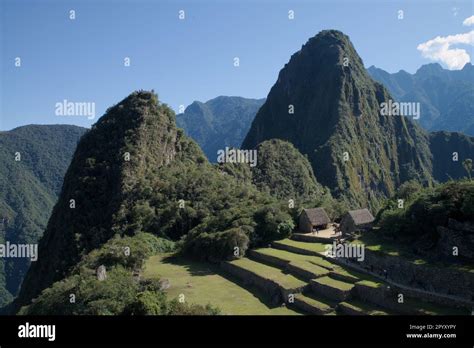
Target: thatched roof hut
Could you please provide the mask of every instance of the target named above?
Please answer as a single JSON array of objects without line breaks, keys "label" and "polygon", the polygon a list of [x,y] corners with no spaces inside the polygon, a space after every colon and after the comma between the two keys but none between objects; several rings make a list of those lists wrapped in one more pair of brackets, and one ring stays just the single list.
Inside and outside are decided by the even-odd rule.
[{"label": "thatched roof hut", "polygon": [[329,217],[324,209],[325,208],[313,208],[311,209],[304,209],[301,214],[299,220],[299,227],[300,231],[309,233],[317,229],[326,229],[330,221]]},{"label": "thatched roof hut", "polygon": [[358,230],[365,230],[371,228],[372,224],[375,219],[368,209],[364,208],[364,209],[353,210],[348,212],[341,220],[340,226],[341,230],[344,234],[351,233]]}]

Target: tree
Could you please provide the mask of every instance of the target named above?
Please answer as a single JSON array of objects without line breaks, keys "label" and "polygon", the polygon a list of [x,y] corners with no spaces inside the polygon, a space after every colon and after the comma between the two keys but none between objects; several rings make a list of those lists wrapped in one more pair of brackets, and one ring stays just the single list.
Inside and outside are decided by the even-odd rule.
[{"label": "tree", "polygon": [[463,166],[467,172],[468,174],[469,180],[471,180],[471,173],[473,170],[473,163],[472,159],[468,158],[462,162]]}]

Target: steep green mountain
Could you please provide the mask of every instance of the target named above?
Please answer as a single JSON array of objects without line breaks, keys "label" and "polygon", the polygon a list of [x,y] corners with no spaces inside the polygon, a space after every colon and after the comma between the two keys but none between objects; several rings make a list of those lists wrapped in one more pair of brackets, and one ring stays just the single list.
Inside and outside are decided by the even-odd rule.
[{"label": "steep green mountain", "polygon": [[[291,230],[292,219],[288,209],[269,195],[258,191],[253,185],[240,182],[208,162],[198,145],[177,128],[173,111],[164,104],[159,103],[156,94],[141,91],[135,92],[107,111],[81,140],[66,174],[62,190],[39,246],[39,258],[28,271],[15,304],[16,310],[37,297],[35,303],[45,301],[60,307],[64,297],[50,294],[65,294],[68,289],[80,290],[82,278],[102,291],[94,299],[84,301],[78,314],[96,313],[97,300],[109,302],[110,287],[101,289],[97,279],[89,279],[102,261],[123,284],[129,284],[132,271],[139,271],[142,259],[141,248],[130,245],[130,255],[140,254],[137,262],[130,263],[121,255],[121,249],[113,246],[116,238],[121,246],[130,237],[130,243],[143,234],[180,242],[182,252],[197,258],[217,261],[243,255],[248,247],[287,236]],[[129,285],[123,286],[132,299],[141,290]],[[109,311],[115,314],[124,314],[128,301]],[[109,251],[106,258],[96,258],[104,248]],[[157,249],[151,246],[146,249]]]},{"label": "steep green mountain", "polygon": [[267,190],[273,195],[286,200],[291,199],[297,199],[306,200],[316,196],[322,196],[325,192],[324,188],[316,181],[311,165],[305,157],[290,143],[276,139],[261,142],[256,148],[258,155],[258,164],[252,170],[252,178],[255,185],[261,190]]},{"label": "steep green mountain", "polygon": [[446,132],[434,132],[430,134],[430,148],[433,155],[433,175],[436,180],[440,182],[444,182],[453,179],[459,179],[469,176],[463,165],[463,162],[468,159],[474,160],[474,138],[460,133]]},{"label": "steep green mountain", "polygon": [[272,139],[260,143],[256,148],[258,160],[256,166],[252,167],[245,164],[224,163],[218,165],[221,171],[234,177],[240,182],[251,183],[257,187],[260,191],[268,193],[289,205],[293,205],[292,214],[296,220],[304,207],[323,206],[333,220],[339,217],[349,208],[333,198],[329,189],[318,183],[314,175],[313,170],[306,156],[302,155],[291,143],[277,139]]},{"label": "steep green mountain", "polygon": [[332,30],[326,30],[311,38],[290,60],[280,72],[277,81],[269,93],[266,101],[257,114],[242,145],[246,149],[254,148],[265,140],[276,138],[289,141],[302,153],[308,157],[318,182],[330,188],[337,197],[342,197],[353,206],[369,206],[376,211],[382,200],[392,195],[401,183],[414,178],[426,184],[431,183],[431,157],[428,138],[422,129],[403,116],[381,116],[381,106],[391,98],[387,90],[380,84],[371,79],[348,37],[340,32]]},{"label": "steep green mountain", "polygon": [[[0,160],[2,164],[0,168],[0,244],[7,242],[22,244],[37,243],[43,232],[62,185],[63,178],[79,139],[86,132],[85,128],[66,125],[30,125],[17,128],[10,131],[0,132]],[[0,259],[0,308],[11,299],[11,295],[15,296],[17,292],[30,263],[27,259],[16,258]]]},{"label": "steep green mountain", "polygon": [[265,99],[251,99],[239,97],[220,96],[204,103],[196,101],[189,105],[183,113],[176,116],[176,120],[178,127],[183,128],[186,134],[195,140],[200,145],[210,162],[216,162],[217,155],[217,151],[226,147],[239,147],[248,131],[249,127],[257,112],[263,103]]},{"label": "steep green mountain", "polygon": [[468,62],[462,70],[445,70],[437,63],[423,65],[413,75],[402,70],[393,74],[372,66],[367,70],[373,79],[385,85],[396,100],[402,102],[419,102],[421,111],[419,122],[425,129],[433,131],[439,130],[460,132],[474,136],[474,66]]}]

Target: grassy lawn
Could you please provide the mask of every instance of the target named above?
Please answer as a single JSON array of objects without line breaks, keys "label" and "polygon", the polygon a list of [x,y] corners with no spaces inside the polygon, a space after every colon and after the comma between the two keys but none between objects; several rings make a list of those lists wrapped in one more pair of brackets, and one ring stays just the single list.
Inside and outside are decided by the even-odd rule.
[{"label": "grassy lawn", "polygon": [[369,315],[388,315],[389,313],[385,311],[379,309],[367,303],[357,300],[351,299],[353,300],[341,302],[340,304],[341,306],[345,306],[351,308],[355,310],[360,310],[366,314]]},{"label": "grassy lawn", "polygon": [[335,267],[335,265],[326,260],[321,257],[308,255],[305,255],[294,253],[284,250],[273,248],[264,248],[260,249],[256,249],[255,251],[260,253],[278,258],[278,259],[290,262],[302,262],[306,261],[312,264],[316,265],[320,267],[331,269]]},{"label": "grassy lawn", "polygon": [[315,292],[307,291],[309,292],[305,292],[304,294],[306,297],[323,304],[323,305],[335,308],[338,302],[334,300],[326,298],[318,294],[313,293]]},{"label": "grassy lawn", "polygon": [[348,282],[354,283],[362,279],[358,276],[354,274],[356,272],[354,272],[349,269],[345,269],[339,266],[340,267],[337,267],[330,273],[334,275],[334,278],[337,278],[336,275],[340,275],[343,276],[343,280],[347,281]]},{"label": "grassy lawn", "polygon": [[368,274],[363,273],[359,272],[353,270],[348,267],[339,266],[339,267],[334,270],[334,273],[337,273],[351,279],[351,282],[365,281],[368,283],[382,285],[383,283],[382,281],[375,277]]},{"label": "grassy lawn", "polygon": [[324,311],[328,311],[332,310],[332,308],[330,304],[316,299],[302,294],[299,294],[295,295],[295,299],[297,299],[311,306],[319,309]]},{"label": "grassy lawn", "polygon": [[306,271],[311,273],[316,277],[327,275],[330,271],[325,268],[319,266],[311,263],[307,261],[301,261],[297,260],[299,261],[294,261],[290,263],[292,265],[298,268]]},{"label": "grassy lawn", "polygon": [[308,284],[290,274],[285,273],[281,270],[277,268],[273,267],[251,260],[247,258],[243,258],[230,262],[233,264],[240,267],[250,271],[264,278],[273,280],[283,287],[289,289],[301,287]]},{"label": "grassy lawn", "polygon": [[294,315],[299,313],[285,307],[270,307],[265,301],[265,299],[253,294],[253,289],[248,289],[237,282],[228,278],[222,274],[218,266],[206,263],[186,260],[179,258],[175,258],[170,255],[156,255],[147,260],[143,275],[144,278],[165,278],[169,280],[171,285],[166,291],[170,298],[175,298],[184,293],[187,302],[205,305],[209,303],[220,308],[223,314],[246,315]]},{"label": "grassy lawn", "polygon": [[323,277],[313,280],[313,281],[321,284],[324,285],[335,288],[345,291],[350,291],[353,287],[354,285],[350,283],[343,282],[329,277]]},{"label": "grassy lawn", "polygon": [[297,241],[289,239],[284,239],[273,243],[278,244],[292,246],[298,248],[318,253],[323,253],[326,251],[325,246],[329,244],[319,243],[313,243]]},{"label": "grassy lawn", "polygon": [[378,288],[384,285],[383,284],[383,283],[378,282],[374,281],[367,280],[363,280],[356,283],[358,284],[373,288]]}]

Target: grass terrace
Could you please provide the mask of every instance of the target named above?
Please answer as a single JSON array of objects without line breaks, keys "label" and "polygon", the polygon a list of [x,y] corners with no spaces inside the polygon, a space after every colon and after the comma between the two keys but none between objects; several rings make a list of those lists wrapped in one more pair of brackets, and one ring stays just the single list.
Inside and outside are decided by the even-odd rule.
[{"label": "grass terrace", "polygon": [[383,286],[384,284],[380,282],[376,281],[365,280],[362,280],[357,282],[357,284],[358,284],[373,288],[379,288]]},{"label": "grass terrace", "polygon": [[337,304],[329,300],[321,298],[314,294],[306,293],[303,294],[297,294],[295,295],[295,299],[299,300],[308,304],[313,307],[320,309],[322,311],[327,312],[332,311],[334,306]]},{"label": "grass terrace", "polygon": [[254,261],[247,258],[243,258],[229,262],[232,264],[250,271],[254,273],[263,278],[270,279],[274,281],[286,289],[302,287],[308,284],[290,274],[288,274],[279,269],[274,267],[268,266],[259,262]]},{"label": "grass terrace", "polygon": [[357,311],[367,315],[386,315],[391,314],[387,312],[387,311],[376,308],[372,305],[364,302],[362,301],[351,299],[352,300],[345,301],[340,303],[339,306],[341,306],[349,308],[355,311]]},{"label": "grass terrace", "polygon": [[337,280],[330,277],[322,277],[320,278],[314,280],[314,281],[323,285],[329,286],[330,287],[339,289],[345,291],[349,291],[353,288],[353,284]]},{"label": "grass terrace", "polygon": [[278,245],[294,247],[300,249],[316,253],[324,253],[326,249],[325,250],[325,246],[329,244],[319,243],[312,243],[297,241],[289,239],[285,239],[283,240],[277,241],[272,244]]},{"label": "grass terrace", "polygon": [[273,248],[264,248],[260,249],[255,250],[260,253],[278,258],[278,259],[290,262],[302,262],[306,261],[312,264],[328,269],[334,269],[335,265],[319,256],[306,255],[293,253],[285,250]]},{"label": "grass terrace", "polygon": [[299,315],[300,313],[286,307],[272,307],[267,301],[264,296],[259,296],[258,292],[254,289],[250,289],[237,281],[223,274],[218,266],[202,262],[192,261],[174,257],[171,255],[156,255],[147,260],[142,278],[149,279],[168,279],[170,282],[170,288],[165,291],[172,298],[176,298],[181,294],[185,294],[185,299],[190,303],[205,305],[209,303],[220,308],[223,314],[232,315]]}]

